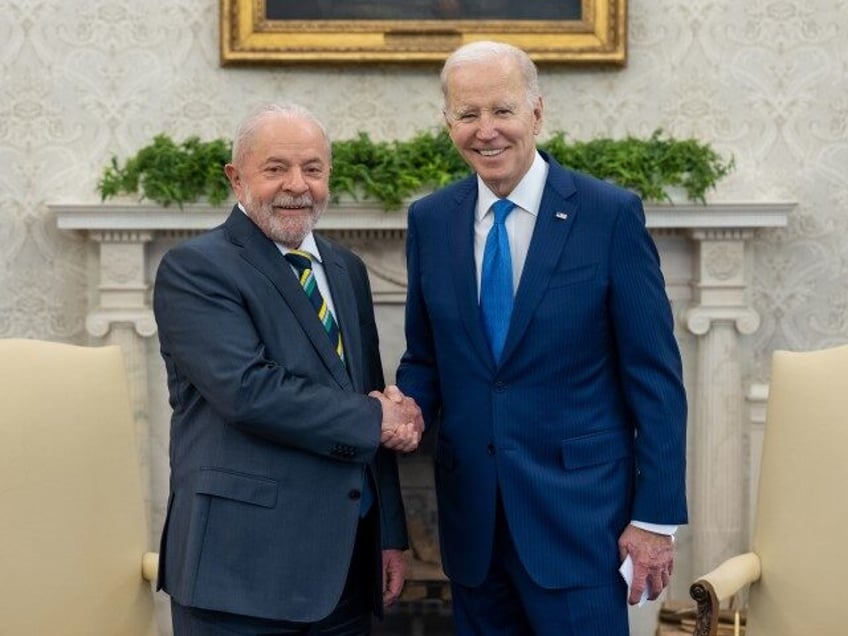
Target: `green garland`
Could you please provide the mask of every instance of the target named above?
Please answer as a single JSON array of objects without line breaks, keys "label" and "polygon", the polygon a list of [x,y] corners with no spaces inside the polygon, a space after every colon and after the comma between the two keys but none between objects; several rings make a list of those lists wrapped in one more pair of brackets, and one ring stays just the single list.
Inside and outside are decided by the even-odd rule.
[{"label": "green garland", "polygon": [[179,145],[166,135],[161,134],[154,137],[153,142],[120,165],[114,155],[110,164],[104,171],[97,186],[102,201],[124,194],[140,196],[164,205],[189,203],[205,198],[212,204],[222,203],[230,196],[230,186],[222,168],[231,158],[231,143],[220,138],[206,143],[197,137],[190,137]]},{"label": "green garland", "polygon": [[[694,139],[676,140],[657,130],[647,139],[629,137],[619,140],[599,138],[584,142],[568,142],[560,131],[538,146],[564,165],[634,190],[647,201],[669,201],[668,187],[682,187],[692,201],[704,203],[706,193],[734,168],[734,159],[725,160],[708,145]],[[455,149],[446,131],[423,132],[406,141],[375,142],[364,132],[352,139],[333,142],[333,169],[329,185],[335,201],[344,193],[356,199],[378,201],[385,210],[397,209],[415,195],[438,188],[469,174],[469,168]],[[191,203],[205,198],[212,206],[228,200],[231,191],[222,167],[230,160],[231,143],[222,139],[205,142],[193,136],[178,144],[162,133],[151,143],[121,165],[114,155],[97,184],[103,201],[119,195],[137,195],[163,205]]]}]

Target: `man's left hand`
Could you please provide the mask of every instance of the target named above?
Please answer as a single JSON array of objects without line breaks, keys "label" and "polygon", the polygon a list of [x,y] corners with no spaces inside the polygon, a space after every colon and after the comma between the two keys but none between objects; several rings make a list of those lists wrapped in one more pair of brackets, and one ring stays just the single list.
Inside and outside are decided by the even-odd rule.
[{"label": "man's left hand", "polygon": [[621,561],[629,554],[633,563],[633,578],[628,599],[629,605],[637,605],[643,593],[647,588],[649,600],[656,600],[668,584],[673,570],[674,553],[672,536],[651,532],[629,524],[620,537],[618,542]]},{"label": "man's left hand", "polygon": [[397,601],[402,591],[405,579],[406,569],[406,561],[403,551],[396,549],[387,549],[382,551],[383,581],[383,601],[384,607],[389,607]]}]

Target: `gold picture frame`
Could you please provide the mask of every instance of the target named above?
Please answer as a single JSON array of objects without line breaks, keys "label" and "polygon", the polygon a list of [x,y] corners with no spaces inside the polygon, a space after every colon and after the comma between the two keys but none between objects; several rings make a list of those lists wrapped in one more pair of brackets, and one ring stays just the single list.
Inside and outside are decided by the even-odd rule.
[{"label": "gold picture frame", "polygon": [[[556,6],[556,1],[534,4],[534,0],[501,0],[490,4],[500,6],[499,13],[476,19],[470,9],[464,14],[460,0],[428,0],[430,5],[450,8],[452,17],[435,19],[397,19],[398,14],[413,13],[410,7],[423,6],[425,1],[363,2],[344,0],[336,2],[338,15],[333,15],[334,0],[287,0],[221,0],[220,9],[221,64],[324,63],[440,63],[458,46],[476,40],[497,40],[511,43],[527,51],[537,63],[564,63],[624,65],[626,60],[627,13],[625,0],[561,0],[580,16],[573,19],[547,19],[541,9],[529,20],[524,14],[543,6]],[[269,18],[269,8],[272,15],[292,10],[297,19]],[[352,7],[360,5],[366,18],[350,19]],[[316,16],[332,15],[331,19]]]}]

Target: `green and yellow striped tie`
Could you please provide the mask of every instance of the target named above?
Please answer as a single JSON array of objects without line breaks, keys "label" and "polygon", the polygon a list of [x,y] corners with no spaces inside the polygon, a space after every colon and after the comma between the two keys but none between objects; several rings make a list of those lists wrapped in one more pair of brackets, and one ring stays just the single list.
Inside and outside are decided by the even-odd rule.
[{"label": "green and yellow striped tie", "polygon": [[312,259],[310,253],[299,250],[292,250],[285,254],[285,257],[298,273],[300,283],[315,310],[339,357],[344,362],[345,360],[341,334],[337,322],[319,289],[312,267]]}]

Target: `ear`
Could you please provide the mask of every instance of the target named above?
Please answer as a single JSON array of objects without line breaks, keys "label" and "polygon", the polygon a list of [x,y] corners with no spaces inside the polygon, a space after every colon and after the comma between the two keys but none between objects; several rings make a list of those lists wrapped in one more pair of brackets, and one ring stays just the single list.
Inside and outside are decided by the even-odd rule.
[{"label": "ear", "polygon": [[450,132],[452,126],[450,118],[449,118],[446,110],[443,110],[442,113],[446,128]]},{"label": "ear", "polygon": [[534,135],[539,135],[541,131],[542,124],[543,118],[543,113],[544,109],[542,97],[539,96],[533,110],[534,125],[533,126]]},{"label": "ear", "polygon": [[224,166],[224,171],[230,183],[231,187],[236,195],[240,197],[242,186],[242,181],[238,169],[233,164],[229,163]]}]

